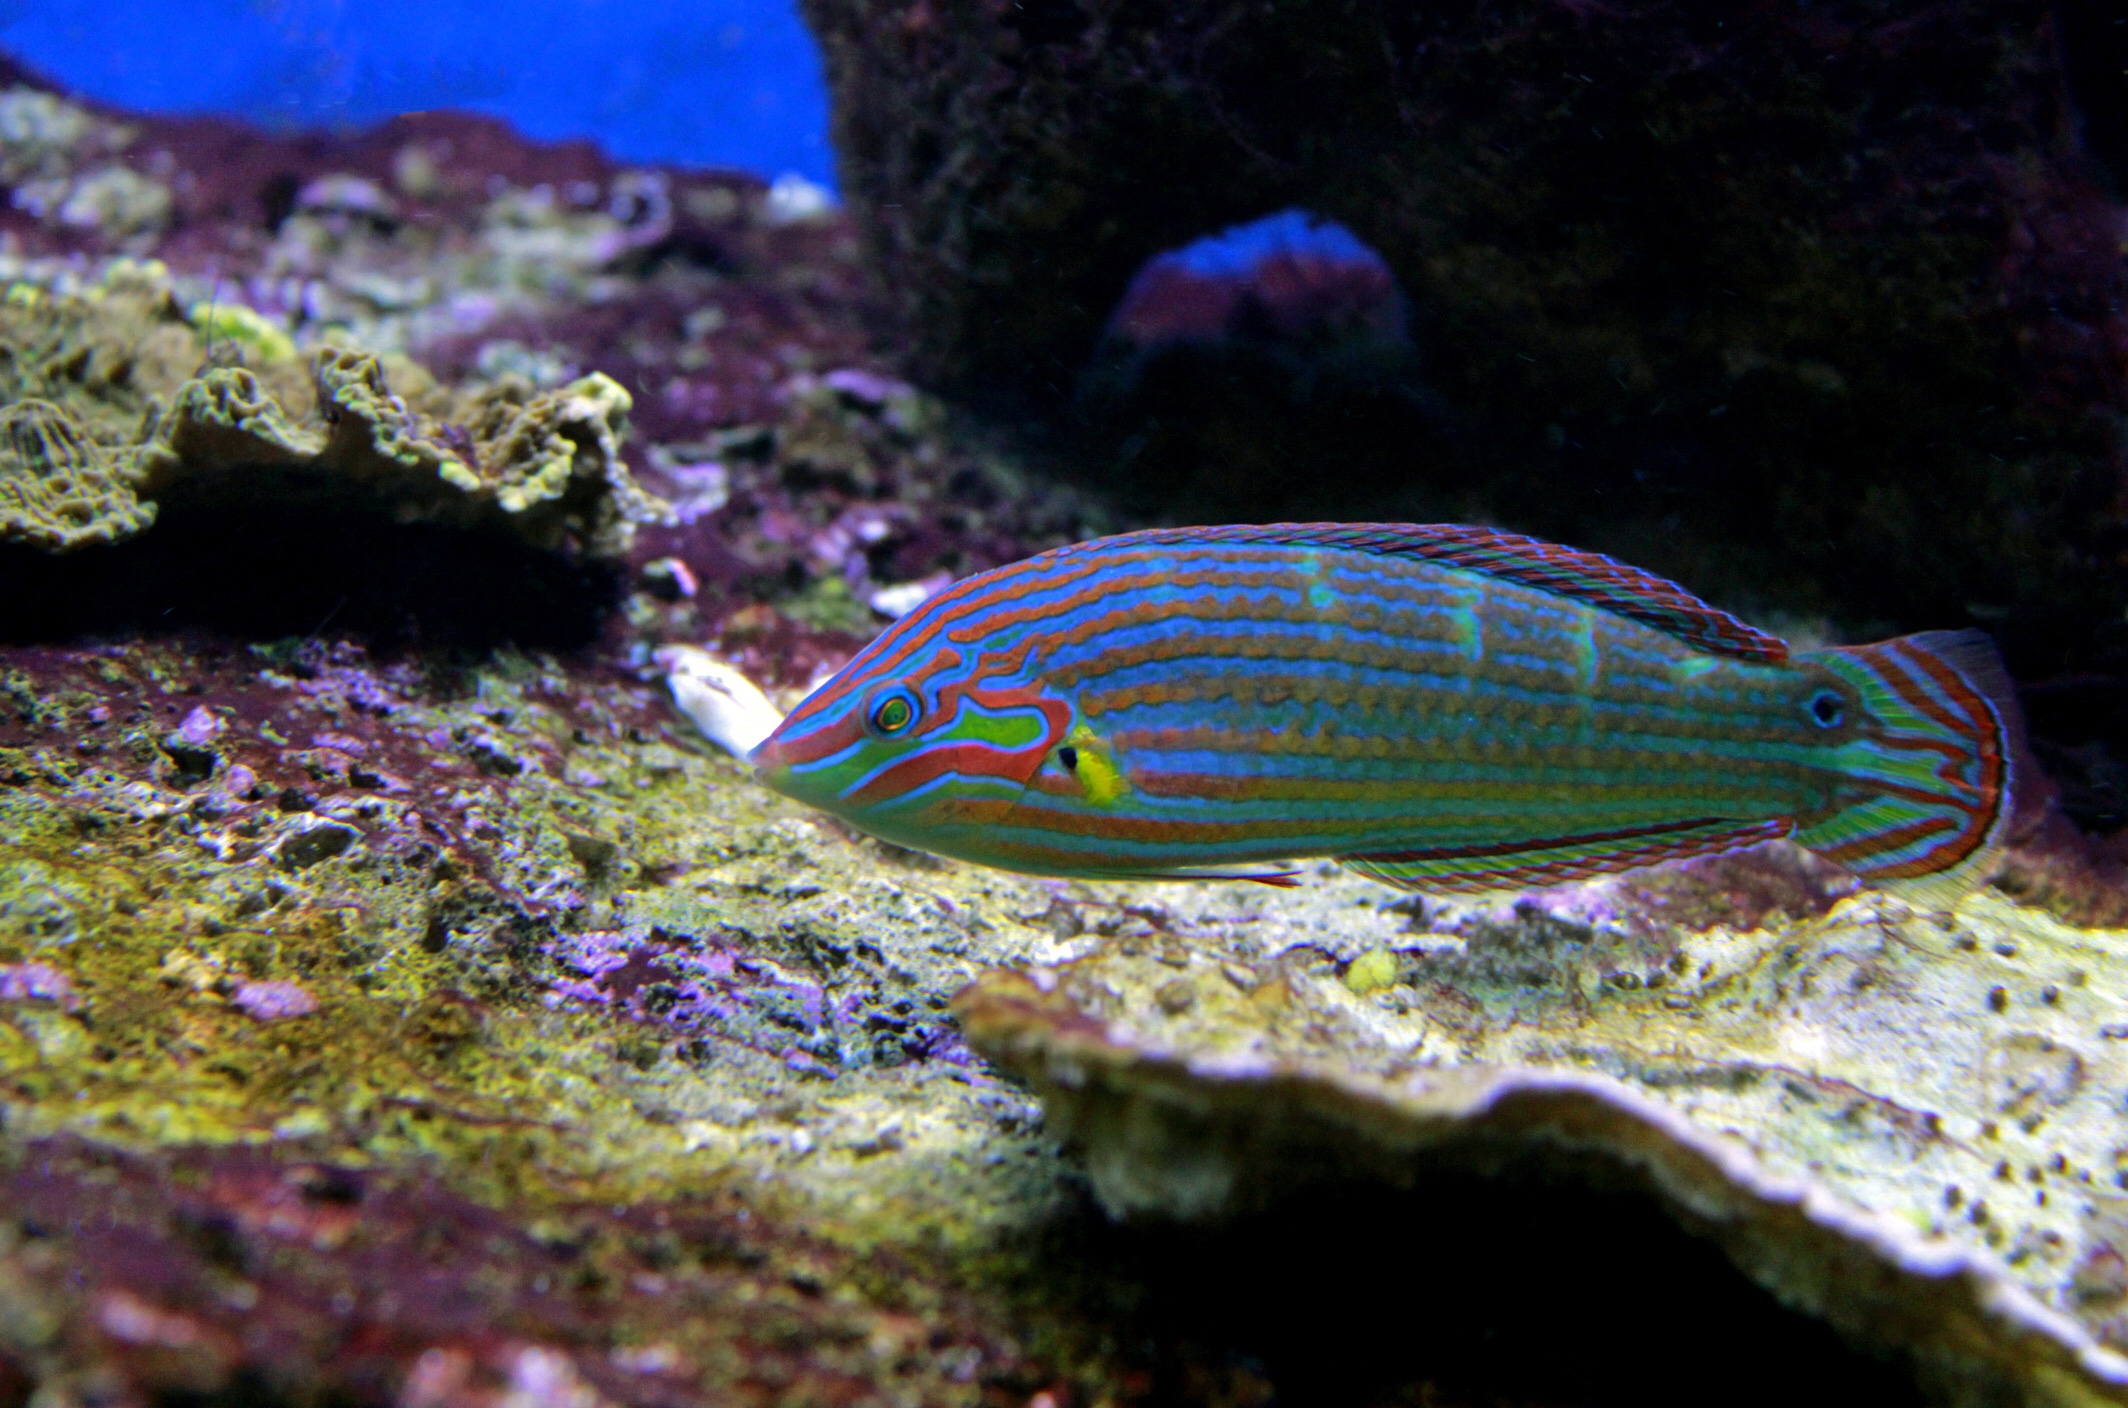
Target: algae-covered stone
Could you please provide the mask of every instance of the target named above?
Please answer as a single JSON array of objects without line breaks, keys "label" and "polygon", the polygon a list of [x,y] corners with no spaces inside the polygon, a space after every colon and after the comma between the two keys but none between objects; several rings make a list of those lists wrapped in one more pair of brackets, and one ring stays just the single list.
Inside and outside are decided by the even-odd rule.
[{"label": "algae-covered stone", "polygon": [[103,121],[87,109],[52,92],[17,84],[0,91],[0,183],[12,184],[40,177],[50,178],[68,175],[82,159],[123,146],[128,139],[128,129]]},{"label": "algae-covered stone", "polygon": [[263,363],[272,364],[295,360],[297,353],[295,344],[286,331],[277,323],[245,305],[206,302],[193,305],[188,318],[211,348],[217,340],[225,340],[239,346]]},{"label": "algae-covered stone", "polygon": [[391,389],[383,362],[375,355],[326,349],[312,363],[322,434],[292,420],[252,372],[241,368],[212,369],[181,387],[138,457],[144,494],[155,497],[215,481],[233,496],[322,498],[389,514],[396,521],[501,529],[540,549],[556,549],[571,541],[592,557],[613,557],[626,551],[637,523],[659,520],[665,506],[635,484],[620,453],[631,399],[622,387],[597,373],[538,396],[511,382],[477,392],[453,407],[463,423],[445,422],[415,410]]},{"label": "algae-covered stone", "polygon": [[[2128,968],[2121,933],[2072,929],[1987,891],[1940,917],[1864,892],[1813,918],[1704,929],[1621,921],[1614,894],[1451,916],[1415,932],[1390,903],[1368,903],[1351,880],[1260,901],[1248,927],[1200,921],[1178,957],[1116,943],[1060,968],[990,975],[958,1000],[973,1045],[1034,1084],[1061,1129],[1081,1146],[1099,1194],[1117,1212],[1213,1217],[1358,1175],[1405,1185],[1432,1169],[1486,1170],[1536,1150],[1593,1180],[1625,1174],[1778,1295],[1875,1349],[1907,1356],[1942,1403],[2128,1404],[2128,1294],[2112,1271],[2123,1251],[2120,1187],[2128,1184],[2118,1091],[2128,1076]],[[1179,966],[1196,979],[1189,1004],[1169,999]],[[1358,952],[1341,981],[1330,955]]]},{"label": "algae-covered stone", "polygon": [[[637,524],[664,520],[669,510],[635,483],[622,456],[632,398],[619,384],[597,372],[539,394],[513,377],[451,393],[403,356],[323,348],[312,359],[306,386],[287,333],[248,308],[201,303],[185,315],[160,264],[111,262],[97,282],[70,292],[19,282],[0,303],[0,403],[37,401],[45,410],[20,413],[11,462],[10,481],[44,489],[10,488],[6,538],[53,551],[132,537],[155,523],[155,504],[174,493],[210,497],[224,514],[298,503],[456,528],[497,530],[543,552],[572,545],[593,559],[625,554]],[[252,365],[210,365],[233,354]]]},{"label": "algae-covered stone", "polygon": [[315,460],[323,444],[294,425],[252,372],[241,368],[216,368],[183,384],[137,455],[142,491],[151,497],[160,496],[181,478],[239,466],[250,468],[297,466]]},{"label": "algae-covered stone", "polygon": [[88,441],[64,411],[48,402],[29,398],[0,410],[0,542],[16,542],[55,553],[118,541],[145,529],[155,521],[154,505],[142,503],[134,491],[134,471],[108,449]]},{"label": "algae-covered stone", "polygon": [[415,414],[391,393],[378,360],[366,354],[327,351],[314,363],[320,398],[332,430],[323,458],[344,474],[392,485],[404,517],[468,523],[496,519],[536,546],[552,548],[572,537],[594,556],[616,556],[626,550],[636,524],[661,518],[665,507],[635,484],[620,453],[632,399],[618,384],[597,372],[537,396],[509,379],[474,396],[459,408],[463,425],[442,424]]},{"label": "algae-covered stone", "polygon": [[17,188],[17,201],[46,219],[71,228],[96,231],[132,246],[149,242],[170,223],[176,200],[169,186],[121,165],[106,165],[86,172],[69,181],[30,183]]},{"label": "algae-covered stone", "polygon": [[617,555],[626,550],[637,524],[665,519],[666,506],[634,483],[620,452],[633,399],[617,382],[597,372],[550,391],[528,396],[519,384],[505,380],[469,406],[467,425],[475,447],[474,461],[451,482],[491,498],[528,539],[550,546],[566,534],[579,539],[593,555]]},{"label": "algae-covered stone", "polygon": [[[439,698],[416,666],[378,666],[346,647],[202,657],[136,643],[118,668],[93,648],[40,653],[19,692],[77,709],[75,728],[7,731],[0,757],[0,1174],[7,1195],[85,1207],[96,1164],[140,1186],[128,1205],[146,1249],[118,1266],[66,1232],[25,1263],[15,1234],[0,1235],[0,1355],[28,1355],[46,1384],[105,1371],[138,1386],[169,1384],[168,1366],[111,1365],[96,1325],[149,1306],[222,1349],[195,1384],[271,1367],[288,1383],[349,1383],[335,1355],[261,1349],[289,1319],[324,1326],[342,1295],[380,1342],[374,1380],[404,1383],[441,1339],[420,1258],[376,1255],[378,1243],[425,1248],[471,1325],[560,1340],[594,1368],[661,1341],[697,1397],[631,1368],[604,1397],[617,1403],[725,1402],[764,1364],[793,1392],[832,1370],[833,1401],[977,1404],[984,1384],[1025,1357],[998,1332],[944,1361],[961,1279],[1070,1199],[1025,1099],[973,1064],[943,1010],[979,947],[1033,961],[1056,957],[1051,937],[1009,918],[1030,903],[1022,882],[886,859],[795,816],[710,749],[673,733],[649,689],[510,655],[471,671]],[[253,1299],[193,1291],[191,1245],[152,1244],[162,1217],[230,1223],[208,1255],[258,1281]],[[189,701],[178,732],[211,741],[220,763],[191,783],[155,763],[168,688]],[[760,1253],[702,1241],[686,1209],[717,1202]],[[63,1343],[26,1345],[19,1327],[37,1316],[69,1328]],[[504,1275],[468,1259],[459,1238],[524,1265]],[[418,1185],[426,1206],[396,1208],[385,1189]],[[1000,1327],[1004,1302],[991,1294],[969,1314]],[[215,1190],[152,1172],[176,1159]],[[84,1298],[66,1290],[68,1265],[91,1276]]]},{"label": "algae-covered stone", "polygon": [[160,264],[120,259],[110,262],[93,281],[12,282],[0,302],[0,404],[36,397],[62,407],[91,441],[117,449],[135,442],[160,405],[200,367],[205,351],[171,298],[168,272]]}]

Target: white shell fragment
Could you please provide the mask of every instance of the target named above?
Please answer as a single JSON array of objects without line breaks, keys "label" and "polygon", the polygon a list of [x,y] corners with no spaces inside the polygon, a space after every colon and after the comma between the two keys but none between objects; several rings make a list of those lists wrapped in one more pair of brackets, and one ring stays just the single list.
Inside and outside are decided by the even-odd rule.
[{"label": "white shell fragment", "polygon": [[652,658],[666,671],[667,683],[677,706],[707,738],[743,760],[782,723],[783,714],[754,683],[732,665],[697,647],[680,645],[660,648]]}]

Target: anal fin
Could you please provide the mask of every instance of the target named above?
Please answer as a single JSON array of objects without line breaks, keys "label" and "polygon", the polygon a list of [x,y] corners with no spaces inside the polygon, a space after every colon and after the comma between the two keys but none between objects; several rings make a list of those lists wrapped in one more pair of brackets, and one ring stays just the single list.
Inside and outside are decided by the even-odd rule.
[{"label": "anal fin", "polygon": [[1186,867],[1162,872],[1134,871],[1116,873],[1112,878],[1138,880],[1215,881],[1248,881],[1284,889],[1297,888],[1302,871],[1295,869],[1267,870],[1263,871]]},{"label": "anal fin", "polygon": [[1535,889],[1585,880],[1638,867],[1729,851],[1790,835],[1793,825],[1785,820],[1746,822],[1712,820],[1669,824],[1529,842],[1417,849],[1339,857],[1339,863],[1359,874],[1397,888],[1438,893],[1478,893]]}]

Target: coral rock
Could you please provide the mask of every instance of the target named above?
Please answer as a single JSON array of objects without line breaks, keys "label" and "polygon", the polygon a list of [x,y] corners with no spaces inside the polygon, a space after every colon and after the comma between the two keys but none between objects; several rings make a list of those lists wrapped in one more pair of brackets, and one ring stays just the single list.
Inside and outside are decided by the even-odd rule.
[{"label": "coral rock", "polygon": [[292,422],[251,371],[220,367],[184,385],[138,458],[143,491],[152,498],[186,485],[249,476],[250,492],[268,498],[280,494],[367,501],[402,522],[430,522],[465,528],[502,528],[540,549],[555,549],[572,540],[593,557],[614,557],[626,552],[637,523],[663,520],[665,505],[636,486],[620,454],[631,399],[620,385],[597,373],[536,397],[509,381],[474,398],[462,427],[419,415],[391,390],[379,359],[369,354],[327,350],[314,361],[317,398],[327,430],[322,437]]},{"label": "coral rock", "polygon": [[76,423],[60,408],[42,400],[27,399],[0,410],[0,541],[21,543],[55,553],[122,540],[151,526],[155,517],[154,505],[142,503],[134,491],[132,469],[106,449],[85,439]]},{"label": "coral rock", "polygon": [[172,300],[168,271],[155,261],[112,260],[95,282],[68,290],[53,290],[28,281],[9,284],[0,311],[0,405],[30,398],[51,401],[77,421],[86,439],[117,449],[139,438],[142,423],[199,368],[203,351]]},{"label": "coral rock", "polygon": [[[1098,1194],[1115,1212],[1203,1218],[1258,1206],[1355,1175],[1406,1185],[1444,1171],[1487,1171],[1534,1153],[1596,1182],[1623,1176],[1724,1249],[1749,1276],[1863,1344],[1908,1356],[1943,1403],[2128,1404],[2128,1343],[2115,1264],[2128,1240],[2116,1225],[2123,1164],[2117,1105],[2128,1027],[2115,1022],[2128,982],[2118,934],[2073,930],[1987,893],[1948,916],[1924,917],[1879,896],[1855,895],[1821,916],[1754,929],[1656,930],[1648,947],[1611,921],[1574,922],[1539,904],[1466,917],[1447,932],[1398,935],[1345,909],[1322,930],[1361,954],[1343,977],[1317,943],[1244,967],[1245,943],[1198,934],[1179,956],[1112,944],[1061,968],[991,973],[956,1001],[973,1047],[1033,1083],[1061,1131],[1082,1147]],[[1262,926],[1335,914],[1332,896],[1303,892],[1267,901]],[[1175,1000],[1175,983],[1196,974],[1188,1002]]]}]

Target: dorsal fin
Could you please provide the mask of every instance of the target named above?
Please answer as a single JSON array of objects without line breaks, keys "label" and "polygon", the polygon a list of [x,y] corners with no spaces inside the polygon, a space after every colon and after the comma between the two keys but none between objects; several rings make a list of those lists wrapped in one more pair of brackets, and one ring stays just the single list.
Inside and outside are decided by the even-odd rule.
[{"label": "dorsal fin", "polygon": [[1121,536],[1123,540],[1177,545],[1227,543],[1324,547],[1434,561],[1565,596],[1653,627],[1701,650],[1740,659],[1777,663],[1790,657],[1787,643],[1701,601],[1670,581],[1599,554],[1487,528],[1454,524],[1296,523],[1150,529]]}]

